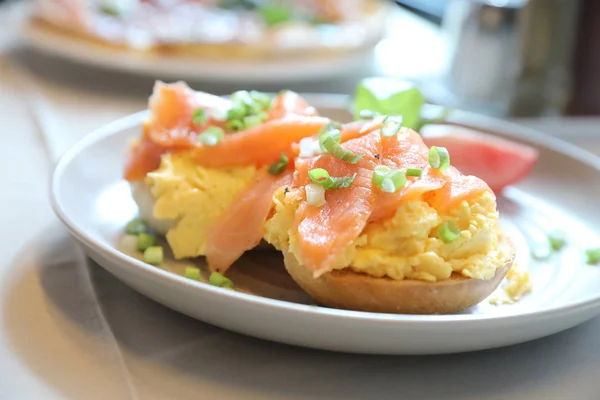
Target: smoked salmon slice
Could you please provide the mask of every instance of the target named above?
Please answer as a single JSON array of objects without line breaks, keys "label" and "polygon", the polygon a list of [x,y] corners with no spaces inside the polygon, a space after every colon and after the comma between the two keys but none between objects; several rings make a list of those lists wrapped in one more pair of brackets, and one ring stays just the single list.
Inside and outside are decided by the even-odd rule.
[{"label": "smoked salmon slice", "polygon": [[300,95],[292,91],[283,91],[273,100],[272,107],[268,114],[268,120],[280,119],[290,114],[309,116],[318,116],[316,109],[308,104]]},{"label": "smoked salmon slice", "polygon": [[[150,117],[143,124],[144,133],[139,142],[130,148],[127,157],[124,177],[130,181],[143,179],[145,175],[158,167],[161,155],[167,152],[183,150],[195,151],[199,165],[215,168],[254,165],[261,166],[275,162],[283,151],[288,157],[293,157],[292,145],[305,137],[315,135],[330,120],[317,115],[316,110],[312,107],[297,93],[290,91],[281,92],[274,100],[266,121],[258,127],[227,134],[216,146],[206,146],[198,141],[198,135],[211,125],[225,128],[226,122],[214,117],[212,110],[225,111],[231,106],[231,101],[221,97],[202,92],[194,91],[181,81],[171,84],[157,82],[149,101]],[[205,110],[206,119],[205,123],[193,123],[194,112],[199,109]]]},{"label": "smoked salmon slice", "polygon": [[[341,189],[331,189],[326,191],[326,203],[321,207],[308,205],[304,197],[297,209],[295,219],[299,252],[302,263],[313,272],[315,278],[333,269],[336,261],[344,252],[360,235],[368,223],[392,217],[403,202],[413,200],[426,201],[439,212],[452,208],[460,201],[478,196],[485,191],[491,191],[485,182],[475,176],[465,176],[453,166],[443,171],[430,168],[428,160],[429,149],[418,134],[412,130],[402,128],[398,134],[391,137],[383,137],[377,128],[367,134],[359,135],[342,143],[342,147],[365,156],[355,165],[349,164],[326,154],[309,158],[298,158],[295,165],[294,186],[303,197],[303,187],[311,182],[308,176],[309,171],[315,168],[325,168],[333,177],[348,176],[356,173],[356,179],[349,187]],[[392,169],[404,171],[408,168],[417,168],[422,170],[422,177],[407,177],[407,184],[396,193],[386,193],[372,184],[373,171],[377,165],[384,165]],[[352,133],[360,132],[360,129],[353,129]]]},{"label": "smoked salmon slice", "polygon": [[360,234],[366,225],[375,203],[375,197],[372,181],[372,173],[375,167],[380,164],[377,155],[381,153],[381,136],[376,132],[347,141],[342,145],[345,149],[364,155],[357,164],[349,164],[326,154],[307,160],[300,160],[296,163],[295,186],[301,187],[309,183],[308,172],[315,168],[324,168],[334,177],[357,175],[352,184],[346,188],[326,190],[326,204],[321,207],[310,206],[304,201],[296,211],[296,222],[300,254],[304,264],[317,277],[330,270],[336,260],[343,252],[348,244],[352,243]]},{"label": "smoked salmon slice", "polygon": [[272,196],[281,187],[291,184],[292,180],[291,171],[279,177],[272,176],[265,170],[260,170],[256,175],[253,183],[237,197],[230,208],[226,210],[211,232],[206,246],[206,258],[211,271],[217,271],[224,273],[244,252],[257,246],[264,234],[264,225],[273,205]]},{"label": "smoked salmon slice", "polygon": [[319,132],[330,120],[323,117],[308,117],[291,114],[282,119],[269,121],[257,127],[233,134],[227,135],[216,146],[200,146],[194,150],[194,156],[198,164],[206,167],[213,168],[253,165],[259,166],[268,165],[278,160],[282,151],[289,157],[293,157],[292,150],[292,144],[298,142],[303,138],[312,136]]}]

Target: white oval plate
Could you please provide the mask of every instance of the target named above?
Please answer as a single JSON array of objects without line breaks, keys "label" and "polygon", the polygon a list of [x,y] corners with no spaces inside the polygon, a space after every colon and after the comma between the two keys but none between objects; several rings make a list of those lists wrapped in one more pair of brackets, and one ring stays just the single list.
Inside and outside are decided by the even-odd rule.
[{"label": "white oval plate", "polygon": [[[517,261],[531,271],[534,291],[515,305],[491,306],[487,300],[458,315],[398,315],[357,312],[318,307],[302,292],[286,274],[279,254],[272,251],[256,251],[248,253],[230,270],[239,292],[226,290],[183,278],[181,274],[185,265],[195,263],[204,269],[203,260],[177,262],[170,259],[160,269],[138,261],[136,254],[121,252],[124,224],[138,213],[127,183],[121,178],[124,154],[129,141],[140,134],[139,124],[144,112],[117,121],[91,134],[68,151],[59,162],[53,174],[51,199],[55,212],[93,260],[138,291],[171,308],[198,319],[230,330],[278,342],[337,351],[386,354],[427,354],[461,352],[492,348],[528,341],[570,328],[600,314],[600,267],[585,265],[582,253],[585,247],[600,244],[600,237],[590,228],[598,225],[600,217],[593,199],[600,198],[600,159],[566,143],[511,124],[469,114],[459,114],[454,122],[494,132],[498,135],[531,144],[540,150],[540,160],[529,178],[517,187],[510,187],[498,200],[502,223],[518,246]],[[559,226],[567,232],[569,242],[565,248],[543,263],[529,258],[530,247],[545,239],[545,231]],[[343,109],[347,98],[334,96],[307,96],[326,115],[341,121],[350,117]]]},{"label": "white oval plate", "polygon": [[260,61],[213,60],[190,56],[147,53],[110,47],[80,38],[64,34],[26,21],[21,28],[22,35],[28,44],[39,51],[83,64],[112,70],[145,75],[155,78],[174,80],[207,80],[233,83],[254,84],[277,83],[323,79],[361,72],[372,68],[374,54],[372,49],[362,49],[331,57],[322,57],[284,58]]}]

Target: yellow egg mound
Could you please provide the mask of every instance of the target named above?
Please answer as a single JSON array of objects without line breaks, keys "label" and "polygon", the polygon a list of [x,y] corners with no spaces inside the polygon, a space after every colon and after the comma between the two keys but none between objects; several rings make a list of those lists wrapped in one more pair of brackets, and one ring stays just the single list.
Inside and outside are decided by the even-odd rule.
[{"label": "yellow egg mound", "polygon": [[[457,207],[442,214],[423,201],[411,201],[400,206],[394,216],[388,220],[369,224],[358,238],[347,248],[334,265],[334,269],[350,268],[354,271],[376,277],[388,277],[399,280],[410,279],[433,281],[448,279],[453,271],[470,278],[490,279],[506,260],[506,256],[499,246],[500,232],[494,194],[486,192],[480,196],[469,201],[462,201]],[[296,211],[300,201],[292,192],[286,194],[283,188],[274,195],[275,213],[265,225],[265,240],[274,245],[278,249],[288,250],[302,263],[297,241],[292,229]],[[461,231],[460,237],[451,243],[444,243],[438,236],[438,228],[448,219],[454,220]]]},{"label": "yellow egg mound", "polygon": [[175,220],[175,225],[168,231],[166,238],[176,259],[205,255],[205,251],[208,235],[217,220],[230,205],[239,191],[248,185],[256,172],[256,167],[212,169],[199,166],[188,153],[163,154],[160,166],[156,171],[147,174],[145,181],[155,199],[153,210],[154,217],[158,219]]}]

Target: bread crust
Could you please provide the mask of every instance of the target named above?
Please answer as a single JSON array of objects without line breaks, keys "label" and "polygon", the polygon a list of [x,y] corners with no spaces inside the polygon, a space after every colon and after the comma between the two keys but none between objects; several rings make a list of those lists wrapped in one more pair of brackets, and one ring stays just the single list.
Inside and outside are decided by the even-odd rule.
[{"label": "bread crust", "polygon": [[300,264],[295,256],[284,250],[283,252],[286,269],[299,286],[318,302],[329,307],[367,312],[405,314],[447,314],[459,312],[480,303],[496,289],[512,267],[514,260],[514,247],[506,238],[501,245],[508,247],[506,254],[510,254],[505,263],[490,280],[468,278],[454,272],[448,280],[433,282],[406,279],[396,280],[387,277],[379,278],[355,272],[348,269],[331,271],[318,278],[314,278],[312,272]]}]

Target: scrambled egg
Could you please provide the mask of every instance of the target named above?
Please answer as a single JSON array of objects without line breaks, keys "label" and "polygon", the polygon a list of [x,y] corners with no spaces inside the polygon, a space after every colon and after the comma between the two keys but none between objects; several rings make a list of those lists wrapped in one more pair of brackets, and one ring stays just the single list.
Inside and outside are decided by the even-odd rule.
[{"label": "scrambled egg", "polygon": [[[347,248],[334,266],[335,269],[350,268],[355,271],[377,277],[387,276],[396,280],[409,279],[432,281],[448,279],[453,271],[470,278],[488,279],[494,276],[496,270],[504,264],[506,257],[499,243],[501,235],[498,223],[498,217],[494,195],[487,192],[471,201],[463,201],[456,207],[446,213],[441,214],[424,201],[411,201],[400,206],[394,217],[388,220],[369,224],[355,242]],[[276,207],[273,217],[265,224],[265,239],[279,249],[284,249],[293,254],[302,262],[296,237],[292,229],[296,210],[300,200],[291,193],[287,194],[282,190],[275,194],[274,199]],[[452,219],[461,230],[460,237],[451,243],[445,243],[438,237],[437,230],[447,219]]]},{"label": "scrambled egg", "polygon": [[217,169],[204,168],[196,164],[192,158],[186,153],[175,153],[162,155],[160,167],[156,171],[146,174],[145,183],[149,186],[155,201],[153,208],[153,216],[159,220],[174,220],[174,225],[167,232],[166,237],[175,257],[179,259],[204,255],[208,234],[217,220],[232,202],[239,191],[248,185],[256,172],[255,166],[237,168]]},{"label": "scrambled egg", "polygon": [[518,302],[522,296],[532,291],[532,285],[529,272],[521,267],[516,262],[507,275],[505,283],[498,289],[498,293],[490,298],[489,302],[494,305],[511,304]]}]

